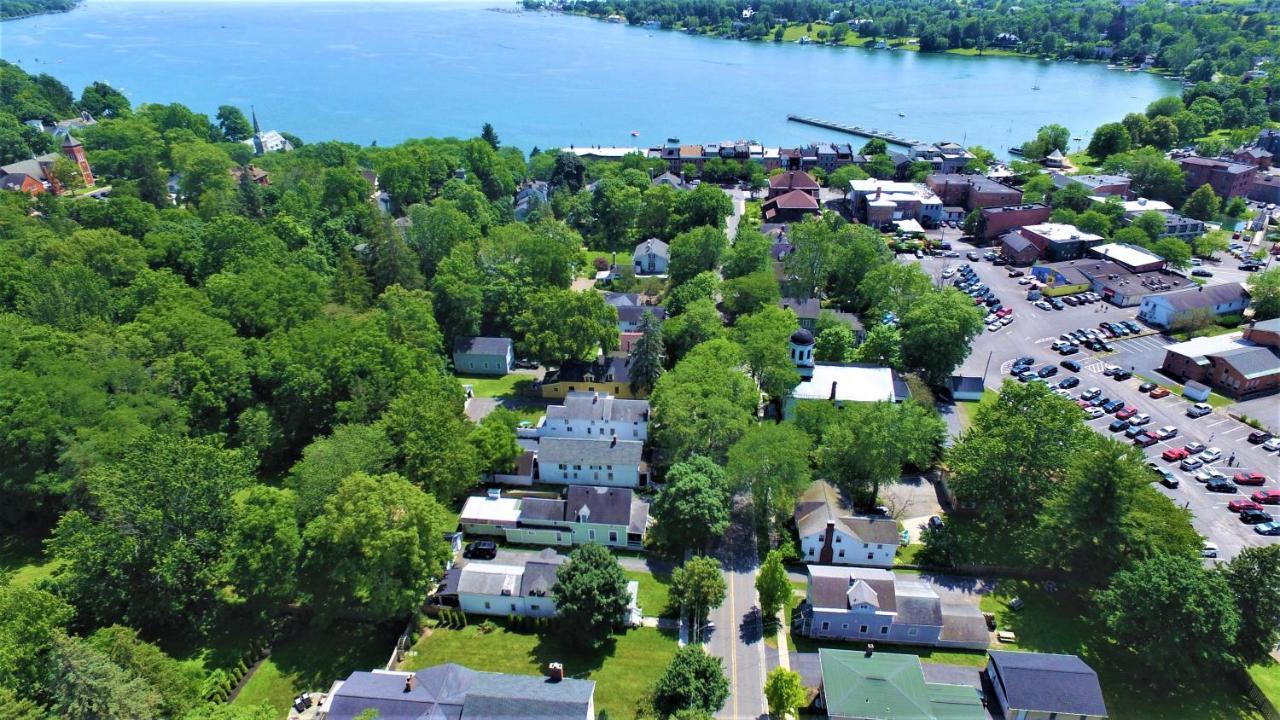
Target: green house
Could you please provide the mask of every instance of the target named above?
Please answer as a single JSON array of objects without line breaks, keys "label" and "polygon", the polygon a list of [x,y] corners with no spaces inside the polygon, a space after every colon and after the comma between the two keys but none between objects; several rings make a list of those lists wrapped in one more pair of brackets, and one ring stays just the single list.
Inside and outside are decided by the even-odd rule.
[{"label": "green house", "polygon": [[821,699],[831,720],[984,720],[988,717],[975,687],[926,682],[919,658],[909,654],[880,653],[822,648],[818,651],[822,676]]}]

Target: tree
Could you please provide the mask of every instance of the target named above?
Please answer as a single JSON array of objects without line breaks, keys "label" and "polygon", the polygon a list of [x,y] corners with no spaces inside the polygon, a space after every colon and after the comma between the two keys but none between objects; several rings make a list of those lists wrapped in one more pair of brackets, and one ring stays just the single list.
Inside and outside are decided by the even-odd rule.
[{"label": "tree", "polygon": [[473,426],[463,413],[464,399],[461,387],[454,378],[434,373],[391,402],[383,416],[387,437],[398,451],[399,466],[409,479],[437,498],[450,501],[460,496],[480,479],[481,461],[476,449],[468,440]]},{"label": "tree", "polygon": [[1247,547],[1225,567],[1224,574],[1233,596],[1241,621],[1234,652],[1246,663],[1251,664],[1264,661],[1280,637],[1280,545],[1271,545],[1260,547]]},{"label": "tree", "polygon": [[722,336],[724,331],[720,314],[711,299],[700,299],[687,306],[681,314],[668,318],[662,325],[662,337],[671,360],[678,361],[697,345]]},{"label": "tree", "polygon": [[725,278],[729,279],[746,276],[752,273],[771,270],[771,259],[770,252],[772,245],[771,240],[746,223],[740,223],[733,245],[726,253],[722,271]]},{"label": "tree", "polygon": [[377,623],[405,618],[421,606],[428,588],[443,572],[451,551],[442,534],[451,529],[448,512],[431,497],[397,474],[375,476],[357,472],[343,480],[320,514],[308,523],[304,532],[304,556],[300,573],[308,603],[315,608],[322,623],[340,615],[356,614]]},{"label": "tree", "polygon": [[897,168],[892,159],[886,154],[877,154],[869,157],[867,162],[863,165],[863,170],[872,177],[879,179],[891,179],[896,172]]},{"label": "tree", "polygon": [[1162,150],[1167,150],[1175,146],[1179,140],[1179,133],[1178,126],[1171,117],[1161,116],[1152,120],[1148,128],[1145,140],[1148,144]]},{"label": "tree", "polygon": [[1132,142],[1129,132],[1122,123],[1105,123],[1094,130],[1087,149],[1089,155],[1097,161],[1101,161],[1114,154],[1126,152],[1130,149]]},{"label": "tree", "polygon": [[1133,220],[1132,226],[1141,230],[1147,235],[1149,242],[1154,242],[1161,238],[1165,233],[1166,227],[1166,223],[1163,215],[1157,211],[1148,211],[1143,213]]},{"label": "tree", "polygon": [[632,394],[638,397],[642,394],[646,395],[652,391],[663,371],[666,355],[661,326],[657,322],[652,312],[646,310],[642,316],[639,330],[640,336],[634,344],[631,352],[630,381]]},{"label": "tree", "polygon": [[1207,232],[1193,240],[1194,251],[1197,256],[1204,258],[1211,258],[1220,252],[1224,252],[1229,248],[1230,240],[1230,233],[1220,229]]},{"label": "tree", "polygon": [[680,234],[671,241],[669,249],[670,259],[668,269],[670,282],[672,287],[678,286],[702,272],[717,270],[727,242],[724,232],[712,226],[701,226]]},{"label": "tree", "polygon": [[570,641],[584,648],[599,648],[623,620],[630,602],[626,577],[616,558],[603,546],[592,543],[578,547],[570,555],[568,561],[558,569],[556,582],[551,589],[559,618]]},{"label": "tree", "polygon": [[791,423],[767,423],[751,427],[729,450],[726,472],[735,490],[750,489],[759,518],[766,520],[785,519],[792,512],[796,500],[812,480],[809,458],[813,445],[808,435]]},{"label": "tree", "polygon": [[968,356],[971,342],[983,329],[982,316],[967,296],[951,287],[939,292],[929,292],[912,304],[902,318],[902,346],[903,358],[908,366],[919,369],[927,380],[935,387],[941,387],[948,381],[951,374]]},{"label": "tree", "polygon": [[393,285],[398,285],[408,290],[423,289],[425,281],[419,269],[420,260],[404,240],[399,232],[391,228],[389,222],[376,223],[376,236],[368,245],[368,252],[370,260],[369,276],[376,292],[380,293]]},{"label": "tree", "polygon": [[852,330],[846,325],[838,323],[821,331],[816,339],[814,355],[816,360],[820,362],[831,362],[840,363],[851,362],[855,356],[854,337]]},{"label": "tree", "polygon": [[144,629],[187,627],[203,622],[213,612],[225,578],[222,570],[226,540],[233,516],[232,494],[249,485],[251,461],[243,452],[225,450],[208,441],[152,434],[130,445],[118,462],[95,468],[86,480],[84,509],[67,512],[60,521],[49,544],[55,557],[65,564],[56,582],[60,593],[72,600],[82,615],[104,625],[121,619]]},{"label": "tree", "polygon": [[51,708],[56,717],[68,720],[131,720],[139,718],[160,716],[163,699],[143,678],[130,676],[128,672],[111,661],[106,655],[79,638],[61,636],[55,639],[50,658],[47,685],[52,699]]},{"label": "tree", "polygon": [[83,89],[78,105],[81,109],[88,112],[95,117],[127,116],[130,109],[130,102],[121,92],[102,82],[95,82]]},{"label": "tree", "polygon": [[181,663],[165,654],[160,648],[139,638],[137,631],[118,625],[99,629],[87,638],[88,645],[102,653],[113,663],[130,675],[143,681],[160,696],[163,717],[183,717],[191,702],[191,698],[198,694],[201,675],[199,671]]},{"label": "tree", "polygon": [[296,570],[301,553],[301,536],[298,525],[298,510],[296,500],[291,491],[260,485],[243,489],[232,496],[232,515],[224,560],[230,593],[234,593],[235,602],[245,603],[259,619],[271,619],[285,603],[295,598]]},{"label": "tree", "polygon": [[829,187],[840,190],[846,199],[851,191],[851,182],[855,180],[860,180],[868,178],[868,174],[856,165],[849,164],[836,169],[830,176],[828,180]]},{"label": "tree", "polygon": [[0,589],[0,688],[10,688],[22,696],[35,697],[44,685],[43,673],[49,655],[72,619],[74,609],[62,599],[48,592],[31,586],[7,582]]},{"label": "tree", "polygon": [[675,464],[668,470],[664,487],[653,500],[651,512],[656,524],[650,534],[656,544],[678,554],[686,550],[703,551],[728,528],[730,496],[723,468],[704,457],[696,456]]},{"label": "tree", "polygon": [[564,188],[572,193],[576,193],[583,187],[585,180],[585,166],[581,159],[576,154],[562,151],[556,154],[553,168],[550,178],[550,184],[556,188]]},{"label": "tree", "polygon": [[677,213],[677,230],[685,231],[697,228],[707,227],[719,230],[722,237],[726,218],[733,213],[733,205],[728,195],[713,183],[703,183],[697,187],[678,196]]},{"label": "tree", "polygon": [[175,169],[182,175],[179,184],[181,195],[199,207],[206,194],[215,199],[229,195],[232,189],[232,178],[229,172],[235,163],[220,148],[208,143],[194,142],[172,147],[171,152]]},{"label": "tree", "polygon": [[1205,668],[1228,664],[1231,648],[1238,635],[1240,620],[1227,579],[1222,573],[1205,569],[1198,558],[1186,555],[1156,555],[1112,576],[1110,585],[1092,595],[1099,621],[1119,662],[1156,680],[1171,682]]},{"label": "tree", "polygon": [[863,343],[854,350],[854,361],[897,369],[904,369],[902,334],[897,326],[881,324],[873,326],[867,335]]},{"label": "tree", "polygon": [[749,274],[727,280],[722,286],[724,308],[730,313],[737,316],[750,314],[777,304],[781,298],[779,285],[771,270],[761,270]]},{"label": "tree", "polygon": [[1141,147],[1131,151],[1110,156],[1104,163],[1103,168],[1106,173],[1126,172],[1131,176],[1131,189],[1140,196],[1164,201],[1175,204],[1181,201],[1185,183],[1183,173],[1178,163],[1168,159],[1160,150],[1150,147]]},{"label": "tree", "polygon": [[754,418],[760,402],[760,391],[756,384],[740,370],[745,361],[742,349],[727,339],[713,339],[698,345],[658,380],[650,400],[652,410],[651,433],[654,444],[667,452],[672,463],[696,455],[704,455],[719,461],[723,460],[728,450],[746,430]]},{"label": "tree", "polygon": [[331,434],[314,440],[303,449],[301,458],[291,468],[284,484],[295,493],[298,518],[313,518],[346,477],[357,472],[379,475],[390,470],[395,453],[382,425],[345,424],[334,427]]},{"label": "tree", "polygon": [[500,145],[499,138],[491,123],[484,123],[480,137],[494,150],[498,149]]},{"label": "tree", "polygon": [[484,314],[483,291],[483,275],[478,263],[475,248],[466,242],[454,247],[439,264],[432,280],[431,288],[435,313],[445,337],[453,338],[479,335]]},{"label": "tree", "polygon": [[224,138],[228,142],[240,142],[251,137],[253,133],[253,127],[238,107],[227,105],[220,105],[216,117],[220,129]]},{"label": "tree", "polygon": [[776,402],[780,402],[800,383],[800,378],[789,352],[789,339],[798,326],[798,321],[791,310],[772,305],[767,306],[752,314],[739,318],[735,329],[747,363],[748,370],[763,392]]},{"label": "tree", "polygon": [[1182,207],[1182,214],[1200,220],[1212,220],[1219,212],[1221,205],[1221,201],[1208,184],[1204,184],[1191,193]]},{"label": "tree", "polygon": [[972,424],[948,454],[948,464],[952,470],[951,487],[961,507],[974,508],[986,521],[1026,520],[1034,511],[1024,498],[1047,497],[1089,432],[1082,422],[1079,408],[1037,384],[1022,384],[1005,381],[997,401],[979,404]]},{"label": "tree", "polygon": [[711,656],[698,644],[691,644],[677,649],[674,657],[657,681],[653,693],[654,708],[664,717],[686,710],[699,710],[709,713],[714,713],[720,710],[729,695],[729,685],[719,658]]},{"label": "tree", "polygon": [[793,592],[780,549],[774,549],[769,551],[761,566],[755,581],[755,587],[760,599],[761,613],[767,627],[773,627],[776,623],[776,618],[778,614],[792,598]]},{"label": "tree", "polygon": [[881,484],[898,482],[906,462],[926,466],[930,458],[938,454],[946,427],[931,409],[915,403],[894,404],[887,402],[850,404],[841,409],[834,424],[824,429],[815,456],[818,471],[831,482],[865,506],[876,505]]},{"label": "tree", "polygon": [[808,698],[808,694],[803,684],[799,673],[779,667],[771,671],[767,677],[764,690],[770,715],[776,717],[787,717],[794,713]]},{"label": "tree", "polygon": [[1175,237],[1165,237],[1157,241],[1150,246],[1151,251],[1165,260],[1168,266],[1177,269],[1184,269],[1191,266],[1191,247],[1184,241]]},{"label": "tree", "polygon": [[597,184],[593,193],[591,203],[594,220],[593,235],[600,246],[612,251],[628,243],[633,237],[632,233],[641,209],[641,191],[616,177],[606,177]]},{"label": "tree", "polygon": [[1255,320],[1266,320],[1280,317],[1280,267],[1276,267],[1254,275],[1250,284],[1250,291]]},{"label": "tree", "polygon": [[499,406],[485,416],[471,431],[468,437],[469,442],[475,450],[478,463],[481,470],[488,474],[507,472],[513,467],[523,451],[516,439],[516,430],[520,417],[513,411]]},{"label": "tree", "polygon": [[887,263],[868,271],[859,288],[859,296],[864,307],[877,317],[886,312],[892,312],[900,318],[923,297],[934,290],[931,278],[921,270],[919,264],[904,265],[897,263]]},{"label": "tree", "polygon": [[720,290],[721,284],[717,274],[711,270],[699,274],[690,280],[670,289],[663,303],[667,309],[669,315],[678,315],[684,312],[685,308],[696,301],[705,299],[710,300],[714,303]]},{"label": "tree", "polygon": [[544,289],[528,296],[525,310],[515,317],[514,328],[519,338],[517,344],[522,355],[536,359],[545,364],[557,365],[566,360],[594,360],[599,352],[609,353],[618,346],[617,309],[605,302],[600,293],[555,289]]},{"label": "tree", "polygon": [[683,611],[687,611],[695,627],[700,627],[705,623],[708,613],[723,602],[727,589],[725,578],[719,560],[706,556],[695,556],[673,571],[671,579],[670,592],[673,603],[679,603]]}]

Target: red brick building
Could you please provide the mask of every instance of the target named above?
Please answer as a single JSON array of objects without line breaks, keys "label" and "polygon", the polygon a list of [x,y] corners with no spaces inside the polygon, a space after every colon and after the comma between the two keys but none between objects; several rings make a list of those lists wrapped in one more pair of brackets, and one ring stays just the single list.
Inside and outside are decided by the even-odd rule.
[{"label": "red brick building", "polygon": [[934,174],[927,177],[926,184],[942,201],[945,206],[960,206],[969,211],[980,208],[1018,205],[1022,199],[1022,191],[986,177],[978,175],[944,174]]},{"label": "red brick building", "polygon": [[1040,203],[982,208],[977,236],[985,240],[991,240],[1020,227],[1047,222],[1053,211],[1048,205]]},{"label": "red brick building", "polygon": [[1223,200],[1250,194],[1258,170],[1257,166],[1195,156],[1181,158],[1179,163],[1186,177],[1187,189],[1193,190],[1207,184]]}]

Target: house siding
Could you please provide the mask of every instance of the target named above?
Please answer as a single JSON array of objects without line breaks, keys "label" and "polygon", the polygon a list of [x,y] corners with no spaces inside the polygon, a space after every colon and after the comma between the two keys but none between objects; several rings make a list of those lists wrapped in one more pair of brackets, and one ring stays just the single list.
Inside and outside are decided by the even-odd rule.
[{"label": "house siding", "polygon": [[560,467],[561,463],[539,462],[539,472],[542,482],[554,484],[587,485],[634,488],[640,486],[640,475],[638,466],[581,465],[564,463],[564,468]]},{"label": "house siding", "polygon": [[517,596],[495,595],[485,595],[461,592],[458,596],[460,609],[464,612],[470,614],[504,617],[511,614],[529,617],[549,617],[554,615],[556,610],[554,599],[550,596],[545,596],[525,598]]},{"label": "house siding", "polygon": [[[830,562],[825,564],[857,566],[892,567],[897,546],[872,543],[866,543],[846,532],[834,530],[832,542],[832,556]],[[801,538],[801,562],[818,563],[823,547],[823,533],[815,533]]]},{"label": "house siding", "polygon": [[454,352],[454,365],[457,372],[470,374],[493,375],[504,375],[510,372],[514,362],[513,351],[509,349],[505,355],[474,354],[458,352]]}]

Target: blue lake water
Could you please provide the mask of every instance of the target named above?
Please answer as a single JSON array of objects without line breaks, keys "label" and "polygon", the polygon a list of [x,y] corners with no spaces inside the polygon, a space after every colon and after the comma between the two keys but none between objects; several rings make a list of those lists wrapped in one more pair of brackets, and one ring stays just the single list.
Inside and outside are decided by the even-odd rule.
[{"label": "blue lake water", "polygon": [[90,0],[73,12],[0,24],[0,56],[33,72],[50,72],[77,91],[95,79],[123,88],[133,103],[178,101],[212,116],[219,104],[255,105],[265,127],[290,131],[310,141],[325,139],[392,144],[410,137],[476,135],[485,121],[493,123],[504,143],[523,146],[660,144],[667,136],[695,142],[748,138],[775,146],[824,139],[864,140],[786,121],[787,113],[814,116],[930,141],[947,139],[1002,150],[1030,138],[1043,123],[1060,122],[1085,139],[1093,128],[1179,90],[1177,84],[1149,74],[1108,70],[1100,64],[1054,63],[1020,58],[974,58],[893,51],[723,41],[547,13],[499,13],[477,4],[397,3],[138,3]]}]

